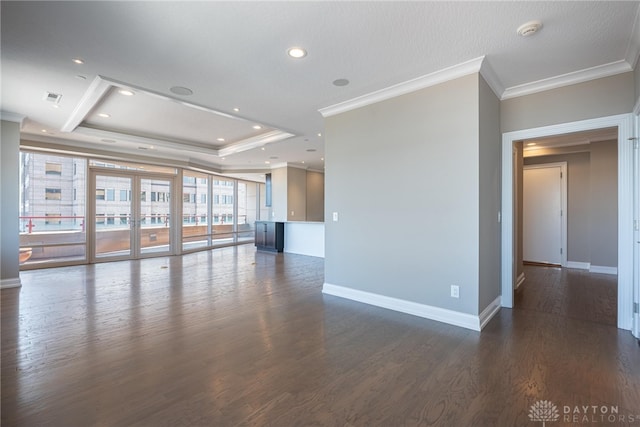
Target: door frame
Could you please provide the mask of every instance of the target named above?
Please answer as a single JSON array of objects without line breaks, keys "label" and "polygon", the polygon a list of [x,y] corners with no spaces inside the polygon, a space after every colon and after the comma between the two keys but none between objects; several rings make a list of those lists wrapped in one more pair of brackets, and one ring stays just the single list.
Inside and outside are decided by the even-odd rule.
[{"label": "door frame", "polygon": [[[567,264],[568,241],[567,243],[568,212],[567,201],[567,162],[554,162],[550,163],[545,163],[523,166],[523,174],[525,169],[532,169],[555,168],[559,167],[561,171],[561,234],[560,238],[561,242],[561,266],[566,268]],[[523,190],[523,201],[525,196]],[[523,220],[523,222],[523,228],[525,225]]]},{"label": "door frame", "polygon": [[515,277],[514,246],[514,194],[513,151],[514,143],[528,139],[617,126],[618,132],[617,148],[618,152],[618,299],[618,314],[617,325],[619,329],[631,330],[633,325],[634,279],[634,231],[633,218],[634,214],[633,171],[634,156],[633,141],[633,115],[631,113],[611,116],[502,133],[502,180],[501,243],[502,247],[501,260],[501,306],[509,308],[513,307]]},{"label": "door frame", "polygon": [[[128,170],[110,169],[88,166],[86,215],[87,233],[87,259],[89,263],[95,263],[138,259],[172,255],[176,253],[177,243],[177,236],[176,229],[180,228],[181,222],[177,222],[177,217],[176,179],[175,175],[152,172],[145,172]],[[131,178],[131,224],[135,224],[135,218],[139,218],[141,205],[140,194],[140,180],[145,179],[158,179],[170,182],[170,215],[172,219],[169,225],[169,248],[167,252],[142,254],[140,239],[140,224],[131,226],[131,250],[130,255],[101,257],[96,257],[96,226],[95,221],[96,209],[95,196],[97,175]]]}]

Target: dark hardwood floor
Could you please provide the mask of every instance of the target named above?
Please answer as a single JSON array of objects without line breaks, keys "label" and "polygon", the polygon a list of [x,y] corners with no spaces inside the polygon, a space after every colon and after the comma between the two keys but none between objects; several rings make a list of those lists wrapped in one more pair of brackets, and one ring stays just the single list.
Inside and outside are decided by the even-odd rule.
[{"label": "dark hardwood floor", "polygon": [[[22,272],[23,288],[1,291],[2,349],[2,426],[421,426],[541,426],[529,418],[530,407],[542,399],[555,403],[561,418],[547,426],[606,425],[640,425],[640,348],[629,332],[548,306],[543,302],[530,302],[524,287],[518,309],[503,309],[480,333],[321,294],[323,259],[285,254],[257,253],[250,245],[182,256]],[[564,415],[564,406],[616,406],[619,418],[612,423],[574,423]]]},{"label": "dark hardwood floor", "polygon": [[585,270],[525,265],[524,270],[526,280],[514,296],[514,308],[553,314],[571,318],[595,322],[613,326],[617,325],[617,275],[589,273]]}]

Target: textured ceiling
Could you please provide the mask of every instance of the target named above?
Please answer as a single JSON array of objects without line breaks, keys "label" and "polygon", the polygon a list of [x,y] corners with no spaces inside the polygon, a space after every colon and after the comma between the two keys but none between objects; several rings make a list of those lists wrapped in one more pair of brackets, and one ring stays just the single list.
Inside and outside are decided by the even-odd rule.
[{"label": "textured ceiling", "polygon": [[[494,87],[500,97],[512,89],[527,90],[538,82],[590,69],[609,74],[631,69],[637,58],[639,44],[638,1],[615,2],[173,2],[1,2],[2,111],[27,116],[23,131],[29,138],[132,154],[144,139],[170,141],[145,151],[143,155],[165,157],[188,162],[213,165],[221,170],[257,170],[285,162],[323,169],[323,119],[318,110],[484,56],[498,80]],[[136,101],[87,95],[100,77],[137,90]],[[535,18],[545,25],[537,35],[525,39],[516,35],[516,27]],[[218,137],[226,132],[225,141],[246,141],[239,152],[220,156]],[[298,61],[286,56],[286,50],[292,46],[303,46],[309,54]],[[264,133],[264,145],[251,144],[251,137],[261,137],[263,131],[278,131],[283,139],[269,140]],[[42,99],[46,91],[63,94],[57,109]],[[259,123],[264,130],[243,135],[238,123]],[[176,95],[169,90],[175,85],[193,89],[192,96]],[[216,145],[210,153],[180,141]],[[205,111],[190,110],[182,104],[167,105],[167,99],[202,107]],[[101,107],[109,109],[111,117],[104,120],[95,116]],[[331,82],[342,77],[351,83],[340,88]],[[86,62],[81,66],[70,61],[78,56]],[[64,128],[75,116],[77,128]],[[208,110],[227,115],[212,118]]]}]

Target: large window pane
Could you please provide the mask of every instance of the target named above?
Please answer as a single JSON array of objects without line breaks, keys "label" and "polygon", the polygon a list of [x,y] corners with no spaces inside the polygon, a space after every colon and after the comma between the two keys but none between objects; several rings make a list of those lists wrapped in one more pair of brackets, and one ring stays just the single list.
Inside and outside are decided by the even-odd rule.
[{"label": "large window pane", "polygon": [[20,263],[26,265],[86,259],[86,242],[85,225],[86,203],[85,199],[87,163],[85,159],[42,153],[20,152]]},{"label": "large window pane", "polygon": [[187,250],[200,247],[207,247],[211,245],[210,227],[207,201],[208,185],[209,180],[207,175],[189,171],[184,171],[183,176],[183,216],[182,220],[183,228],[183,249]]},{"label": "large window pane", "polygon": [[233,216],[234,206],[233,201],[235,180],[225,179],[221,177],[217,178],[213,181],[212,192],[212,212],[214,221],[212,225],[213,231],[213,245],[227,244],[234,241],[233,226]]},{"label": "large window pane", "polygon": [[254,229],[257,218],[258,184],[252,182],[238,181],[238,195],[237,238],[238,241],[253,241],[255,233]]}]

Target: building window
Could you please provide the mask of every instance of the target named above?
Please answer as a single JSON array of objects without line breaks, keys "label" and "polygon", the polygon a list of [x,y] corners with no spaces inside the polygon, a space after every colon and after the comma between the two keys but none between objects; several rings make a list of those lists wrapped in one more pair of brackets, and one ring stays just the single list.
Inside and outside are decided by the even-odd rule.
[{"label": "building window", "polygon": [[77,199],[77,190],[75,187],[73,190],[73,200],[76,201]]},{"label": "building window", "polygon": [[146,191],[142,191],[141,194],[141,201],[145,202],[147,197],[146,196],[147,191],[146,193]]},{"label": "building window", "polygon": [[213,197],[213,204],[218,205],[220,204],[220,198],[218,194],[215,194]]},{"label": "building window", "polygon": [[47,225],[60,225],[61,223],[61,214],[59,213],[47,213],[45,214],[46,218],[45,223]]},{"label": "building window", "polygon": [[126,214],[120,214],[120,224],[125,225],[128,223],[128,215]]},{"label": "building window", "polygon": [[48,200],[61,200],[61,189],[57,188],[46,188],[45,191],[45,199]]},{"label": "building window", "polygon": [[190,194],[188,193],[183,193],[183,202],[189,202],[190,200]]},{"label": "building window", "polygon": [[106,192],[106,200],[109,201],[115,201],[115,189],[107,189]]},{"label": "building window", "polygon": [[202,204],[206,204],[207,198],[206,199],[206,194],[201,194],[200,197],[201,195],[200,200],[201,198],[200,203]]},{"label": "building window", "polygon": [[107,216],[106,221],[108,225],[111,225],[115,224],[115,214],[111,213],[112,214],[107,214]]},{"label": "building window", "polygon": [[155,202],[157,201],[156,199],[157,193],[152,191],[151,194],[151,202]]},{"label": "building window", "polygon": [[99,213],[97,214],[96,215],[96,224],[104,224],[105,222],[105,217],[104,213]]},{"label": "building window", "polygon": [[128,194],[127,190],[120,190],[120,195],[119,200],[122,201],[128,201]]},{"label": "building window", "polygon": [[61,175],[62,173],[62,164],[58,163],[54,163],[46,162],[45,165],[45,173],[48,175]]},{"label": "building window", "polygon": [[96,189],[96,200],[105,200],[105,190],[103,189]]}]

